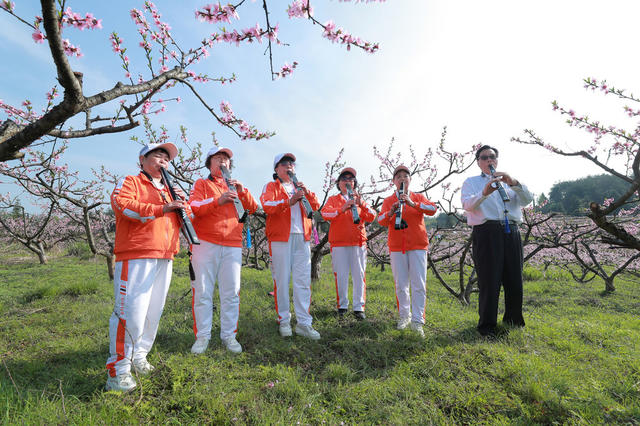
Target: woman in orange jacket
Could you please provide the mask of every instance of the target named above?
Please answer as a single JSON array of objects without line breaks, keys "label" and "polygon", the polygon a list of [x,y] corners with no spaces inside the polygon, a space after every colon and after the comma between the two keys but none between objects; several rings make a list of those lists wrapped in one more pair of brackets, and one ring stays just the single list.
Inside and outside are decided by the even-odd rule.
[{"label": "woman in orange jacket", "polygon": [[[114,283],[115,305],[109,322],[110,354],[106,366],[108,370],[106,390],[127,391],[136,387],[136,382],[131,373],[131,367],[139,374],[149,374],[154,368],[146,358],[154,342],[172,274],[172,261],[179,248],[180,221],[174,211],[181,208],[188,210],[188,205],[182,200],[171,201],[170,195],[162,179],[160,168],[166,168],[168,164],[177,154],[177,148],[171,143],[145,145],[139,153],[141,173],[135,176],[131,175],[119,181],[111,196],[111,204],[116,218],[116,228],[114,252],[116,259]],[[176,192],[184,198],[183,192],[176,188]]]},{"label": "woman in orange jacket", "polygon": [[295,172],[295,155],[291,153],[284,153],[276,156],[273,163],[275,179],[264,186],[260,199],[264,210],[267,216],[266,231],[271,258],[271,267],[274,286],[275,307],[278,316],[279,332],[282,337],[292,336],[289,294],[289,282],[292,277],[294,306],[297,322],[295,329],[296,334],[315,340],[320,339],[320,335],[312,326],[312,317],[309,312],[311,299],[311,276],[310,243],[312,222],[303,208],[303,196],[307,200],[312,210],[317,210],[319,205],[316,195],[307,189],[300,181],[296,189],[289,174]]},{"label": "woman in orange jacket", "polygon": [[201,244],[193,247],[192,263],[196,279],[192,283],[193,300],[192,309],[194,320],[193,328],[196,340],[191,349],[192,353],[201,354],[207,349],[211,334],[213,307],[213,295],[216,281],[218,281],[220,302],[220,337],[225,347],[232,353],[242,353],[242,348],[236,339],[238,327],[240,279],[242,259],[242,233],[243,227],[234,204],[234,199],[239,199],[244,210],[251,215],[256,212],[257,204],[250,192],[239,181],[232,179],[227,183],[222,174],[221,168],[230,169],[233,155],[231,149],[215,147],[207,153],[205,164],[210,173],[207,179],[197,179],[190,196],[189,202],[195,216],[193,225]]},{"label": "woman in orange jacket", "polygon": [[[396,297],[399,314],[398,329],[403,329],[410,325],[422,337],[424,337],[423,325],[425,320],[427,259],[428,239],[424,222],[424,215],[433,216],[437,209],[435,204],[427,199],[423,194],[413,193],[408,190],[411,179],[410,171],[405,165],[399,165],[393,172],[393,182],[397,189],[395,193],[384,200],[378,220],[381,225],[388,227],[388,244],[395,287]],[[396,226],[396,216],[402,206],[402,213],[399,230]],[[400,194],[400,189],[404,183],[405,192]]]},{"label": "woman in orange jacket", "polygon": [[[332,263],[335,281],[338,314],[342,315],[347,312],[349,305],[348,290],[349,272],[351,271],[353,286],[352,292],[353,300],[353,311],[356,318],[361,320],[366,318],[365,313],[366,289],[366,278],[365,274],[367,253],[365,222],[372,222],[375,218],[376,212],[365,204],[357,190],[356,170],[348,166],[340,172],[336,185],[340,193],[329,198],[322,210],[323,219],[330,222],[329,239]],[[351,186],[352,196],[348,195],[347,185]],[[355,218],[353,214],[355,208],[357,214]]]}]

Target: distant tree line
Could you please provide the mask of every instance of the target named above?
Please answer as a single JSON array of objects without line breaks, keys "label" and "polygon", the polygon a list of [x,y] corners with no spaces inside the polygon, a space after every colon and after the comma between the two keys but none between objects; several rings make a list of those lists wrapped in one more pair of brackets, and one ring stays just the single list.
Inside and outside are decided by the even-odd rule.
[{"label": "distant tree line", "polygon": [[[597,201],[602,203],[607,199],[617,199],[626,192],[628,188],[628,183],[612,175],[601,174],[603,175],[590,176],[571,181],[564,181],[554,184],[551,189],[548,197],[543,194],[541,194],[537,201],[541,208],[543,213],[557,213],[574,216],[584,215],[591,201]],[[626,206],[627,209],[632,206]]]}]

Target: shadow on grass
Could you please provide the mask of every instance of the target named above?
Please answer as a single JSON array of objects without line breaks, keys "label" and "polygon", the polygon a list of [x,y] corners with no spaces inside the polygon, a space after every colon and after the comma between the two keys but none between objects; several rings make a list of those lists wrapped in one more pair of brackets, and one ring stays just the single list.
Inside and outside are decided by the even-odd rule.
[{"label": "shadow on grass", "polygon": [[[73,396],[81,400],[89,400],[95,392],[103,390],[106,379],[105,361],[108,354],[108,346],[105,345],[101,350],[89,351],[71,351],[47,355],[27,361],[7,359],[1,367],[2,376],[6,377],[6,383],[13,387],[13,382],[22,395],[26,391],[49,397],[61,395],[60,388],[65,397]],[[11,375],[11,380],[8,376],[7,369]]]}]

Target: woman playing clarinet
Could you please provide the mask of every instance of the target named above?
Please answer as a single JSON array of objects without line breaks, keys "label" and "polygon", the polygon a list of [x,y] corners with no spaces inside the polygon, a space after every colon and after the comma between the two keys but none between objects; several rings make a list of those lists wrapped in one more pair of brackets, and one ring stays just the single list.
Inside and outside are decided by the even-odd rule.
[{"label": "woman playing clarinet", "polygon": [[200,246],[193,246],[192,264],[196,279],[192,282],[194,323],[193,328],[196,340],[191,349],[192,353],[199,354],[206,351],[211,335],[213,308],[213,294],[216,281],[218,282],[220,302],[220,337],[226,349],[233,353],[240,353],[243,349],[236,339],[238,327],[240,279],[242,257],[242,236],[244,213],[253,214],[257,208],[257,203],[246,187],[238,181],[230,178],[232,152],[229,148],[215,147],[207,153],[205,165],[210,173],[207,179],[197,179],[190,196],[189,203],[195,216],[193,225],[201,242]]},{"label": "woman playing clarinet", "polygon": [[374,222],[376,212],[365,204],[357,190],[356,170],[348,166],[340,172],[336,185],[340,193],[329,198],[322,210],[323,219],[330,222],[329,239],[333,271],[335,279],[338,314],[342,316],[348,311],[349,305],[348,288],[349,272],[351,272],[353,286],[352,291],[354,316],[360,320],[365,319],[366,283],[365,276],[367,253],[365,222]]},{"label": "woman playing clarinet", "polygon": [[264,186],[260,199],[266,216],[266,231],[271,257],[271,267],[274,286],[275,308],[278,316],[279,332],[282,337],[292,336],[289,294],[289,282],[292,277],[293,284],[293,299],[297,323],[295,329],[296,334],[317,341],[321,336],[312,326],[312,317],[309,311],[311,298],[311,275],[310,244],[312,221],[310,217],[313,211],[320,207],[315,194],[307,189],[302,182],[298,182],[295,173],[295,156],[291,153],[276,154],[273,164],[274,172],[273,180]]},{"label": "woman playing clarinet", "polygon": [[434,216],[437,206],[422,194],[415,193],[408,190],[411,179],[411,172],[405,165],[399,165],[393,172],[393,183],[397,189],[395,193],[384,200],[378,220],[381,225],[388,227],[388,245],[392,270],[394,279],[397,304],[399,313],[398,329],[404,329],[410,324],[412,329],[416,331],[420,337],[424,337],[423,327],[425,319],[426,289],[427,257],[428,239],[424,222],[424,215]]}]

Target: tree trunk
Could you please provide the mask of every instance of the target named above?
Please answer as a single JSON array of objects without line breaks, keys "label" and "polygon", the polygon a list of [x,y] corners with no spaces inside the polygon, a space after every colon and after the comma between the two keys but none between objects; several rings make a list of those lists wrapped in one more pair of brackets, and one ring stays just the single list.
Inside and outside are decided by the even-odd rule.
[{"label": "tree trunk", "polygon": [[47,259],[44,247],[42,243],[38,241],[38,242],[26,244],[26,247],[36,254],[38,257],[39,261],[41,265],[47,264]]},{"label": "tree trunk", "polygon": [[36,252],[39,259],[40,264],[47,264],[47,259],[45,254],[44,251],[40,251]]},{"label": "tree trunk", "polygon": [[610,293],[615,292],[614,279],[613,277],[608,277],[604,279],[605,285],[605,292]]},{"label": "tree trunk", "polygon": [[114,279],[115,271],[115,255],[111,254],[111,255],[106,256],[106,260],[108,271],[109,279],[112,280]]},{"label": "tree trunk", "polygon": [[319,242],[312,251],[311,262],[311,280],[315,282],[319,279],[319,270],[322,257],[327,253],[323,253],[323,249],[328,241],[328,232]]}]

